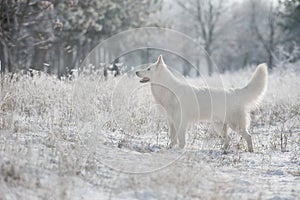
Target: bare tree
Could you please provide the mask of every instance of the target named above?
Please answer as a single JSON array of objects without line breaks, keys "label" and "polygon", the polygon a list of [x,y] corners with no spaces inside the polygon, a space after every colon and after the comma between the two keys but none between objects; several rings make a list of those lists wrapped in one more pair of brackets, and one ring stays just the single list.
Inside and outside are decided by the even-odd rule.
[{"label": "bare tree", "polygon": [[224,13],[225,9],[225,1],[223,0],[216,1],[212,0],[195,0],[191,2],[185,1],[177,0],[177,4],[184,10],[189,13],[193,17],[196,22],[196,29],[198,33],[200,41],[204,48],[207,54],[206,57],[206,61],[208,69],[208,74],[211,75],[213,71],[212,61],[211,61],[210,57],[214,52],[217,47],[216,41],[218,36],[217,28],[220,18],[220,16]]},{"label": "bare tree", "polygon": [[[260,22],[262,21],[258,22],[257,18],[261,15],[260,14],[258,8],[260,2],[253,0],[252,0],[251,5],[252,9],[251,22],[251,27],[254,32],[254,33],[259,41],[262,45],[267,55],[267,62],[270,70],[271,69],[272,69],[274,64],[274,60],[273,55],[276,49],[277,44],[281,41],[278,37],[278,13],[275,6],[274,6],[273,2],[271,2],[266,13],[267,13],[267,17],[261,18],[259,19],[266,19],[266,23]],[[260,28],[259,24],[263,25]]]}]

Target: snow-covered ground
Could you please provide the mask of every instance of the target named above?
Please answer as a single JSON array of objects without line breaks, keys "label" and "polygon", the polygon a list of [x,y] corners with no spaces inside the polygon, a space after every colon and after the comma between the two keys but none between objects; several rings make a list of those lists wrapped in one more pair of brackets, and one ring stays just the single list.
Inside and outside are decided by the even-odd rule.
[{"label": "snow-covered ground", "polygon": [[[105,81],[100,79],[97,74],[80,76],[74,80],[61,80],[42,74],[33,77],[19,76],[12,79],[8,76],[1,76],[0,84],[0,199],[275,199],[300,199],[300,90],[299,73],[292,66],[285,70],[276,70],[270,74],[268,92],[261,106],[253,112],[250,132],[253,136],[255,153],[247,153],[245,143],[237,133],[231,133],[232,140],[229,152],[224,155],[220,149],[220,140],[208,123],[200,123],[192,125],[188,132],[188,145],[184,150],[167,148],[169,143],[164,115],[159,112],[150,93],[149,86],[139,84],[137,78],[122,77]],[[243,86],[250,79],[253,69],[220,75],[226,87]],[[211,77],[211,81],[219,77]]]}]

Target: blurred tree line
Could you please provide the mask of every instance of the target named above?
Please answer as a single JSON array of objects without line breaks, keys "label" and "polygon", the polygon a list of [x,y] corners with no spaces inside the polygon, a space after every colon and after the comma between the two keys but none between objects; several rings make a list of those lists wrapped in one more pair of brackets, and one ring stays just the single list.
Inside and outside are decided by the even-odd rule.
[{"label": "blurred tree line", "polygon": [[277,66],[282,66],[287,62],[297,62],[300,58],[300,0],[269,0],[265,1],[261,0],[245,0],[241,1],[235,0],[192,0],[188,1],[182,0],[175,0],[176,4],[169,4],[169,8],[177,9],[169,19],[175,28],[189,35],[197,40],[207,52],[206,64],[208,69],[208,73],[212,74],[212,65],[211,60],[213,60],[221,71],[232,70],[236,70],[251,65],[255,65],[262,62],[267,62],[270,69]]},{"label": "blurred tree line", "polygon": [[111,36],[116,33],[132,28],[145,26],[156,25],[154,21],[150,19],[152,15],[159,11],[162,5],[161,0],[128,0],[124,1],[114,0],[87,0],[83,1],[75,0],[51,0],[47,1],[35,0],[0,0],[0,49],[1,71],[14,72],[24,69],[32,68],[50,73],[56,73],[60,76],[70,73],[71,69],[79,65],[88,53],[98,42]]},{"label": "blurred tree line", "polygon": [[[127,0],[123,1],[117,0],[50,0],[46,1],[38,0],[0,0],[0,72],[15,72],[32,68],[61,76],[69,74],[71,70],[79,65],[95,45],[116,33],[133,28],[149,26],[161,26],[171,28],[185,33],[195,39],[208,53],[205,59],[209,74],[213,73],[210,56],[222,71],[233,70],[261,62],[267,62],[270,68],[278,65],[282,65],[286,62],[295,62],[299,60],[300,34],[300,0],[280,0],[276,1],[248,0],[243,1],[229,0]],[[111,58],[104,52],[99,52],[99,62],[105,63],[111,62]],[[185,68],[183,73],[189,76],[189,68]],[[149,61],[149,52],[142,55],[147,55]]]}]

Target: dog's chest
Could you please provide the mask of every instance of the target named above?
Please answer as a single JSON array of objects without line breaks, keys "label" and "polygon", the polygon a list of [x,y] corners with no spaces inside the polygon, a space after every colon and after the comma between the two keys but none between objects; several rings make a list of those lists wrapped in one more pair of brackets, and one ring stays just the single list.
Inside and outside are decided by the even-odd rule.
[{"label": "dog's chest", "polygon": [[170,103],[170,101],[173,95],[172,94],[172,93],[169,88],[164,87],[159,85],[156,85],[152,84],[151,86],[151,90],[154,97],[156,101],[156,103],[160,104],[160,105],[164,106],[169,103]]}]

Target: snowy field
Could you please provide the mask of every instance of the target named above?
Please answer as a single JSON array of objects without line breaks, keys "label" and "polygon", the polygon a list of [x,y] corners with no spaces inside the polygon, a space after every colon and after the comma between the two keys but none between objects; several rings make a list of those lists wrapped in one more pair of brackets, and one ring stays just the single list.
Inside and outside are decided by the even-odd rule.
[{"label": "snowy field", "polygon": [[[251,132],[254,144],[254,153],[246,153],[246,143],[234,132],[230,133],[232,140],[228,154],[222,154],[220,140],[208,123],[193,124],[188,132],[188,145],[184,150],[167,148],[169,143],[164,115],[159,112],[150,93],[149,85],[141,85],[135,77],[110,78],[106,81],[100,79],[97,73],[90,75],[83,75],[71,80],[58,80],[57,78],[37,73],[34,77],[26,76],[16,76],[12,79],[4,74],[0,80],[0,199],[274,199],[300,199],[300,72],[296,65],[277,70],[270,74],[267,94],[260,107],[252,113]],[[255,68],[221,75],[225,87],[244,86],[250,78]]]}]

